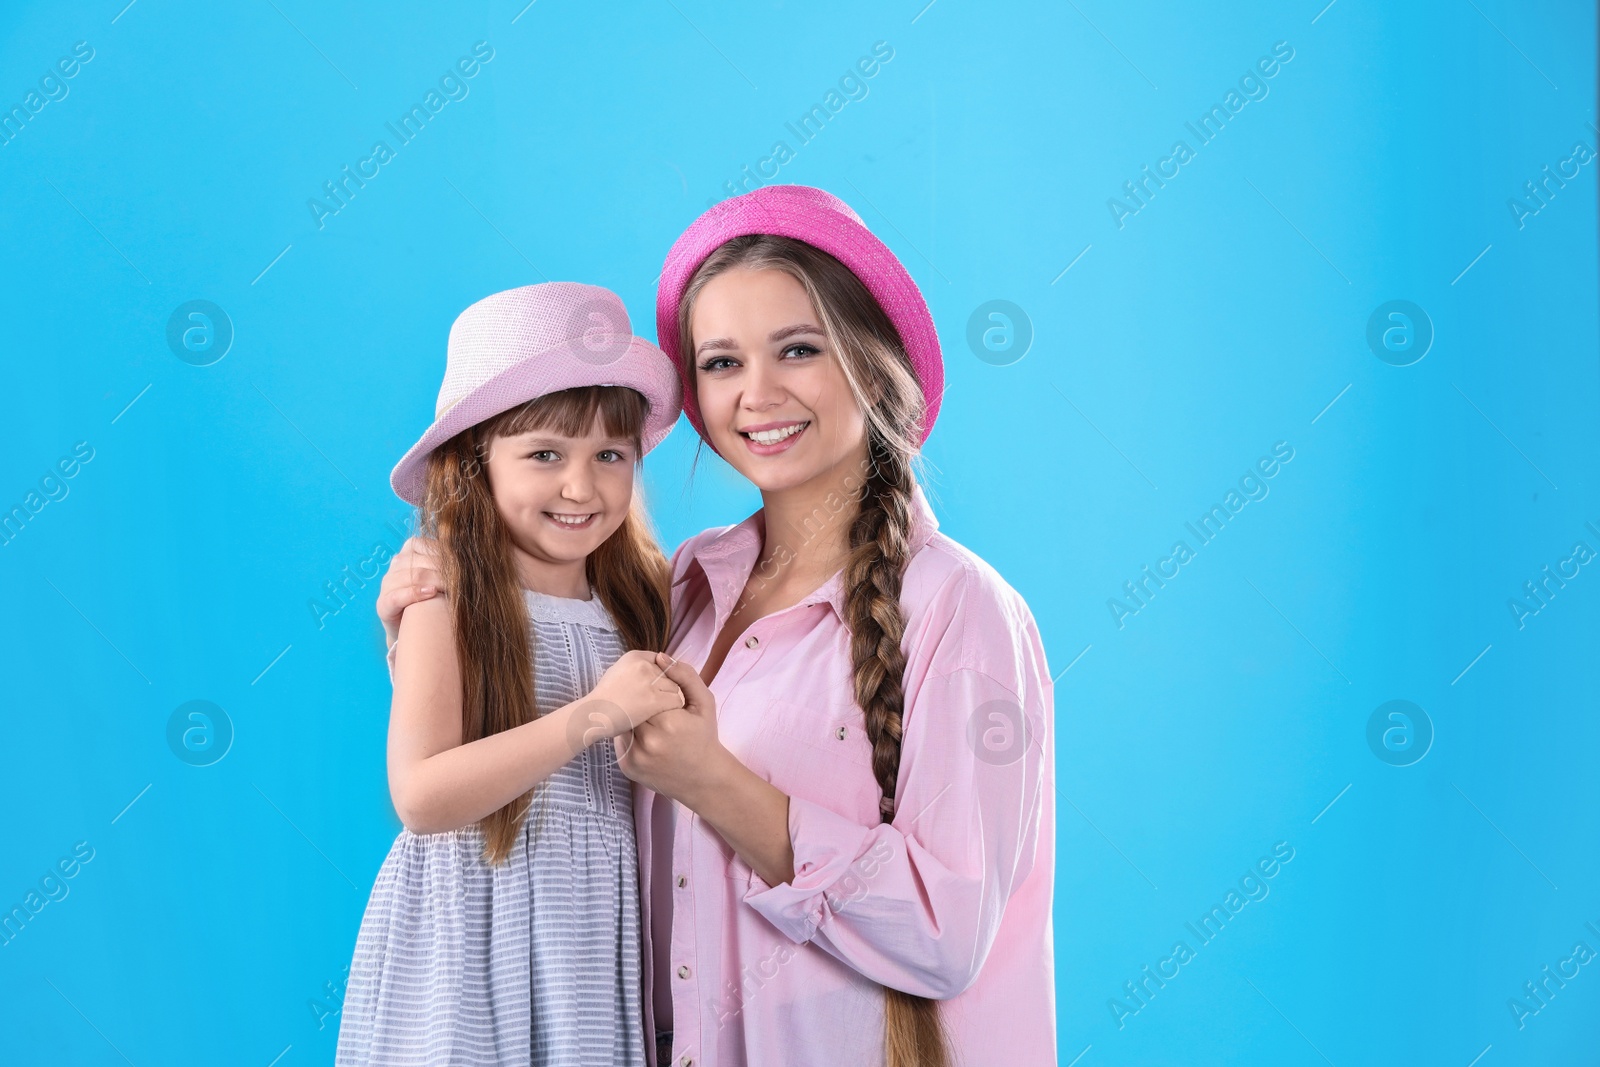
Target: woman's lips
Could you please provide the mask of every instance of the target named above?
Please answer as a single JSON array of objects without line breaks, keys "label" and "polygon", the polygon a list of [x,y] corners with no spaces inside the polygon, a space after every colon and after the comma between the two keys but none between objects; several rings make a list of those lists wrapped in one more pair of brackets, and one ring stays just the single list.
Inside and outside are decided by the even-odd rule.
[{"label": "woman's lips", "polygon": [[[739,432],[746,443],[747,449],[756,455],[767,456],[779,454],[793,447],[810,425],[808,421],[773,424]],[[791,427],[799,427],[774,441],[769,438]],[[752,436],[755,432],[770,439],[766,442],[759,441]]]}]

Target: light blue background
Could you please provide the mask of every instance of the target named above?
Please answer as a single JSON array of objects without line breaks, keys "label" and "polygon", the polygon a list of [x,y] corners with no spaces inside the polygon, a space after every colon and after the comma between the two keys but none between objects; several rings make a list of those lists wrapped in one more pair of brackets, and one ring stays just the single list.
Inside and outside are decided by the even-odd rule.
[{"label": "light blue background", "polygon": [[[343,11],[295,0],[10,9],[0,53],[0,106],[17,106],[56,60],[86,39],[95,55],[0,153],[0,313],[6,325],[0,507],[15,507],[80,440],[95,456],[1,551],[5,751],[0,906],[10,909],[80,840],[95,856],[0,953],[0,1042],[10,1063],[330,1064],[338,1019],[313,1010],[342,979],[372,879],[396,831],[383,766],[388,687],[371,583],[320,629],[307,603],[407,520],[387,472],[429,421],[452,317],[486,293],[547,278],[594,281],[622,294],[642,335],[654,337],[654,280],[674,236],[780,138],[796,152],[777,178],[836,192],[903,258],[929,297],[951,388],[927,452],[931,494],[945,530],[993,564],[1032,605],[1057,673],[1058,822],[1055,944],[1060,1062],[1084,1065],[1576,1063],[1600,1042],[1600,965],[1590,963],[1519,1029],[1507,1002],[1581,941],[1600,952],[1595,770],[1600,569],[1590,564],[1520,629],[1506,602],[1580,540],[1598,551],[1595,163],[1519,227],[1506,201],[1595,134],[1594,12],[1583,4],[1465,0],[1218,5],[771,3],[731,11],[702,1],[371,6]],[[666,545],[753,511],[756,497],[707,453],[689,482],[695,439],[685,422],[647,463],[650,498]],[[495,58],[320,231],[306,204],[481,39]],[[1107,605],[1280,440],[1295,450],[1269,487],[1119,630]],[[1120,230],[1106,202],[1176,140],[1280,40],[1295,58]],[[1393,298],[1421,305],[1436,334],[1426,358],[1403,369],[1379,361],[1364,341],[1368,315]],[[222,761],[199,769],[176,759],[164,732],[174,708],[197,698],[222,706],[237,734]],[[220,363],[192,367],[167,348],[167,317],[191,298],[221,304],[237,334]],[[1419,704],[1437,735],[1420,763],[1388,766],[1366,744],[1367,717],[1392,698]],[[992,298],[1021,305],[1035,336],[1019,363],[992,366],[967,347],[968,316]],[[1209,946],[1186,931],[1280,840],[1295,856]],[[804,147],[786,129],[880,40],[894,58]],[[1197,956],[1120,1027],[1108,1002],[1182,938]]]}]

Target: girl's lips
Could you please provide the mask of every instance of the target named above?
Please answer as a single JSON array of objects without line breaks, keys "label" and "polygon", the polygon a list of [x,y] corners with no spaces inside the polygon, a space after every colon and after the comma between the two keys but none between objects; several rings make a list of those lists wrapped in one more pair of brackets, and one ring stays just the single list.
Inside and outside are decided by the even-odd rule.
[{"label": "girl's lips", "polygon": [[800,424],[800,429],[779,441],[769,444],[764,444],[756,441],[749,436],[749,431],[740,432],[740,436],[745,442],[748,450],[757,455],[768,456],[779,454],[793,447],[809,428],[811,422],[807,421]]},{"label": "girl's lips", "polygon": [[578,531],[587,529],[593,526],[597,520],[599,513],[592,513],[581,522],[576,523],[563,521],[555,517],[554,513],[544,512],[544,517],[556,528],[569,531]]}]

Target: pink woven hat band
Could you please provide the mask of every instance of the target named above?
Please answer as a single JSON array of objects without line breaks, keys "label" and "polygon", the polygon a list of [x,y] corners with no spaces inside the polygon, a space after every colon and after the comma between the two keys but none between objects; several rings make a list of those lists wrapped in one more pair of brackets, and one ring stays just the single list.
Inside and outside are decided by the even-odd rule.
[{"label": "pink woven hat band", "polygon": [[435,408],[435,421],[392,470],[391,484],[398,497],[420,507],[426,492],[427,457],[437,447],[465,429],[546,394],[583,386],[631,387],[645,396],[650,408],[640,440],[646,454],[668,435],[681,410],[681,385],[675,365],[656,345],[633,334],[626,308],[618,295],[602,287],[574,282],[546,282],[498,292],[476,302],[460,314],[450,328],[444,376]]},{"label": "pink woven hat band", "polygon": [[923,392],[926,406],[918,442],[925,442],[938,416],[944,388],[943,361],[938,337],[927,303],[905,266],[846,203],[823,190],[808,186],[776,184],[725,200],[710,208],[685,230],[669,251],[658,288],[656,313],[658,341],[683,376],[685,412],[698,433],[710,443],[688,381],[688,369],[679,345],[678,304],[691,277],[708,256],[728,240],[750,234],[772,234],[802,240],[833,256],[859,277],[895,326]]}]

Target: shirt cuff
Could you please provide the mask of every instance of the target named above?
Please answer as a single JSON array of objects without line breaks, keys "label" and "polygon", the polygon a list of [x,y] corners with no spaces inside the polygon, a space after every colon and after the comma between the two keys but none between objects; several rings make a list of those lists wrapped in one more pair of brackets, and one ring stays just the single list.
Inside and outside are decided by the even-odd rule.
[{"label": "shirt cuff", "polygon": [[868,848],[868,841],[875,831],[814,802],[793,796],[789,797],[788,828],[793,852],[794,876],[791,882],[770,886],[752,871],[751,888],[742,899],[796,943],[808,943],[833,909],[829,897],[832,890]]}]

